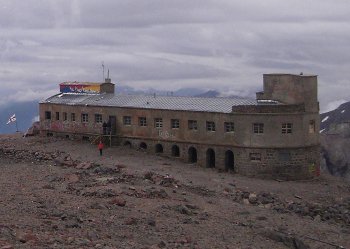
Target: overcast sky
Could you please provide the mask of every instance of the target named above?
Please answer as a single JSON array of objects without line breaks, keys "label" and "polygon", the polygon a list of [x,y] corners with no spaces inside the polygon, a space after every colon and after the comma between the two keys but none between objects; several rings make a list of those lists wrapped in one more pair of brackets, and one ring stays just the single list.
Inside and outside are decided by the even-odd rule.
[{"label": "overcast sky", "polygon": [[213,89],[227,93],[247,96],[262,89],[262,73],[292,73],[317,74],[319,82],[319,98],[322,112],[338,106],[341,102],[350,101],[350,0],[342,0],[173,0],[0,0],[0,104],[4,105],[9,102],[42,99],[58,92],[58,83],[65,81],[103,81],[101,62],[111,71],[110,76],[117,85],[125,85],[139,89],[153,88],[170,91],[185,87]]}]

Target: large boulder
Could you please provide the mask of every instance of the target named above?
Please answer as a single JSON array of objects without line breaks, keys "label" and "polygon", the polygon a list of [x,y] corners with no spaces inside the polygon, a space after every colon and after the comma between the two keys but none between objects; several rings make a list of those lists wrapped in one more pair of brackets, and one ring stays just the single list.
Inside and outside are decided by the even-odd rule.
[{"label": "large boulder", "polygon": [[321,168],[336,176],[341,176],[346,178],[350,181],[350,149],[349,151],[350,145],[350,125],[348,129],[345,125],[340,125],[339,129],[335,128],[330,132],[324,134],[320,134],[320,140],[321,144],[322,152]]}]

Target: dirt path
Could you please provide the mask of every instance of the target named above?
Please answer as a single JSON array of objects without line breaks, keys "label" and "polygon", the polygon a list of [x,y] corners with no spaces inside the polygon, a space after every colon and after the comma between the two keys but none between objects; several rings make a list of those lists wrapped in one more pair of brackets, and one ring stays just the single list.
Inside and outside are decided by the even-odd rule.
[{"label": "dirt path", "polygon": [[[14,136],[0,136],[0,181],[2,192],[0,199],[0,248],[137,248],[292,248],[337,248],[331,244],[350,248],[350,185],[327,175],[315,180],[299,182],[285,182],[248,178],[184,163],[178,160],[150,154],[124,147],[108,148],[104,151],[104,155],[100,157],[96,146],[85,142],[64,140],[53,138],[25,138]],[[316,240],[321,240],[328,243],[321,243]]]}]

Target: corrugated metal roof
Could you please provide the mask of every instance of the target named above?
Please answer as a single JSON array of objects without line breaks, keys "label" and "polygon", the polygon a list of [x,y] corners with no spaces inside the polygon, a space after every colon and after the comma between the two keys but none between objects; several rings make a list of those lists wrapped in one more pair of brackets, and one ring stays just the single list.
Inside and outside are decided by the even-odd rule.
[{"label": "corrugated metal roof", "polygon": [[232,112],[232,106],[245,105],[258,105],[258,102],[254,99],[230,98],[221,98],[217,97],[213,98],[199,97],[187,97],[171,96],[125,95],[103,94],[92,95],[78,94],[61,94],[55,95],[40,103],[49,103],[71,105],[81,105],[102,106],[121,107],[136,108],[153,109],[176,110],[196,111],[205,112],[211,112],[228,113]]},{"label": "corrugated metal roof", "polygon": [[106,83],[89,82],[79,82],[75,81],[73,82],[63,82],[59,84],[62,85],[101,85]]}]

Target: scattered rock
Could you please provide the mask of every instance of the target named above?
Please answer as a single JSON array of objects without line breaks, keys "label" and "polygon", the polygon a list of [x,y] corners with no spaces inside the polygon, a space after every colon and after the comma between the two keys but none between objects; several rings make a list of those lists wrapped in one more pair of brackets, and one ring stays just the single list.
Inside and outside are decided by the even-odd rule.
[{"label": "scattered rock", "polygon": [[128,218],[124,221],[125,226],[126,225],[136,225],[138,221],[137,218],[132,217],[130,217]]},{"label": "scattered rock", "polygon": [[156,226],[156,222],[154,218],[150,218],[147,220],[147,224],[150,226]]},{"label": "scattered rock", "polygon": [[74,183],[79,182],[80,178],[77,174],[66,174],[64,177],[64,179],[70,183]]},{"label": "scattered rock", "polygon": [[192,215],[192,213],[190,209],[189,209],[185,206],[181,205],[177,205],[176,207],[175,205],[175,210],[180,213],[186,215]]},{"label": "scattered rock", "polygon": [[121,198],[116,198],[112,199],[109,203],[110,204],[119,206],[124,207],[126,204],[126,200],[125,200]]},{"label": "scattered rock", "polygon": [[281,232],[270,230],[266,230],[260,233],[264,236],[266,237],[277,242],[281,242],[282,243],[289,248],[294,249],[310,249],[310,247],[301,240],[300,239],[295,237],[296,236],[289,235]]}]

